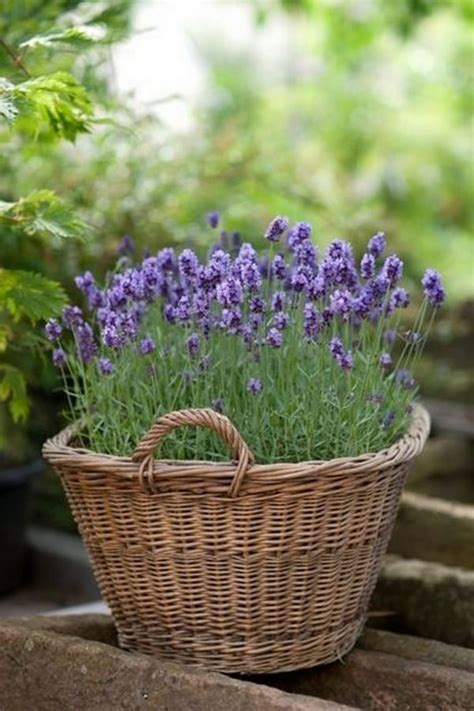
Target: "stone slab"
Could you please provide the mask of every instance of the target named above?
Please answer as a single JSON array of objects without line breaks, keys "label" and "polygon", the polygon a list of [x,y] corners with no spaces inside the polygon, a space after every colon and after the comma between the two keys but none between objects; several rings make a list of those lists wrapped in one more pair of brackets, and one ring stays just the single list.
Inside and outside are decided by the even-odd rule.
[{"label": "stone slab", "polygon": [[[139,654],[128,653],[102,641],[92,641],[86,637],[92,635],[98,621],[82,620],[76,616],[73,629],[83,636],[71,636],[66,618],[43,618],[39,621],[0,621],[0,680],[1,688],[0,707],[1,711],[100,711],[134,711],[141,709],[176,711],[288,711],[347,711],[347,706],[301,695],[291,695],[265,685],[245,682],[219,674],[206,672],[198,668],[166,662]],[[104,620],[99,635],[107,635],[110,631],[110,620]]]},{"label": "stone slab", "polygon": [[438,498],[406,491],[403,495],[395,527],[390,544],[389,552],[406,557],[419,559],[467,569],[474,569],[474,506],[454,503]]},{"label": "stone slab", "polygon": [[277,676],[271,682],[279,688],[291,693],[314,695],[335,700],[369,711],[472,711],[474,695],[474,674],[468,672],[419,661],[400,658],[394,655],[380,652],[370,652],[360,649],[355,649],[345,658],[343,663],[335,663],[327,666]]},{"label": "stone slab", "polygon": [[290,711],[332,711],[353,709],[404,711],[471,711],[474,692],[474,652],[428,640],[422,640],[374,630],[366,630],[355,649],[340,662],[292,673],[258,676],[244,680],[126,652],[116,649],[116,634],[109,615],[75,615],[66,616],[27,618],[0,622],[0,673],[5,709],[0,705],[0,711],[24,711],[27,707],[39,711],[109,711],[147,708],[171,711],[210,711],[224,709],[228,711],[279,711],[284,708]]},{"label": "stone slab", "polygon": [[424,561],[405,559],[394,556],[387,556],[371,602],[371,610],[383,615],[382,624],[398,631],[402,631],[416,636],[425,637],[464,647],[474,647],[474,572],[462,569]]}]

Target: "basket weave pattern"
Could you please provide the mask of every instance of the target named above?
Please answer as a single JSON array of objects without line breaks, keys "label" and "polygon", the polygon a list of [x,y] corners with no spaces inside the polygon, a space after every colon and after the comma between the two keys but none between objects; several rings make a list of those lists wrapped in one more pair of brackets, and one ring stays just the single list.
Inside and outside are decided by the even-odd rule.
[{"label": "basket weave pattern", "polygon": [[[415,410],[409,432],[393,446],[382,452],[337,460],[267,465],[254,464],[249,449],[229,420],[211,410],[185,410],[160,418],[139,444],[132,458],[106,456],[70,445],[78,428],[70,427],[45,444],[44,453],[60,475],[81,534],[89,552],[101,592],[112,611],[123,648],[225,672],[264,672],[290,670],[333,661],[351,650],[364,624],[369,601],[394,523],[409,462],[421,451],[429,430],[429,415],[419,405]],[[227,443],[236,461],[225,463],[154,460],[153,451],[172,428],[186,425],[204,426],[216,431]]]}]

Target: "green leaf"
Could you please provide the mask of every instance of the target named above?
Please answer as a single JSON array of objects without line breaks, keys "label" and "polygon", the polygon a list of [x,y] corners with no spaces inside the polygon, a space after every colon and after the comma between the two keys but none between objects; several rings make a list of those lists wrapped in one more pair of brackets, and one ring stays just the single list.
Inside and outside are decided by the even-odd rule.
[{"label": "green leaf", "polygon": [[29,405],[26,392],[26,382],[22,373],[16,368],[8,364],[0,364],[0,400],[8,403],[10,412],[15,422],[19,422],[25,419],[29,411]]},{"label": "green leaf", "polygon": [[93,25],[82,25],[74,26],[48,34],[36,35],[20,44],[20,49],[34,49],[40,47],[50,47],[58,43],[70,45],[74,47],[80,47],[100,42],[104,40],[107,34],[106,26],[99,24]]},{"label": "green leaf", "polygon": [[5,78],[0,76],[0,116],[4,118],[9,122],[13,122],[17,115],[18,111],[10,92],[14,85]]},{"label": "green leaf", "polygon": [[0,269],[0,309],[5,309],[16,322],[23,316],[34,322],[40,319],[46,319],[59,313],[66,302],[66,294],[60,285],[39,274],[32,273],[27,271]]},{"label": "green leaf", "polygon": [[0,224],[3,219],[13,227],[21,228],[27,235],[51,238],[57,241],[70,238],[83,239],[89,234],[90,230],[89,226],[77,217],[73,209],[53,192],[48,190],[37,190],[15,202],[0,201]]},{"label": "green leaf", "polygon": [[35,119],[35,131],[39,130],[44,123],[56,136],[74,141],[78,133],[85,133],[91,130],[93,110],[91,101],[86,90],[73,76],[66,72],[55,72],[55,73],[30,79],[18,84],[13,84],[4,78],[0,78],[0,101],[3,107],[2,115],[7,114],[11,117],[13,111],[17,120],[21,116],[31,117]]}]

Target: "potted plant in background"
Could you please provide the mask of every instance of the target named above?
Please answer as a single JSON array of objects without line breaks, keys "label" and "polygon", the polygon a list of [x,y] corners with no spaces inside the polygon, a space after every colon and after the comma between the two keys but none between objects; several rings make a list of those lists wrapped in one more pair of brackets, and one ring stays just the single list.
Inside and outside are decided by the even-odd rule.
[{"label": "potted plant in background", "polygon": [[[356,263],[350,243],[336,238],[321,256],[311,239],[311,226],[303,221],[290,227],[287,218],[277,217],[264,232],[270,248],[263,257],[236,235],[231,245],[225,232],[204,263],[188,248],[178,255],[169,247],[133,266],[122,261],[102,287],[89,271],[75,280],[91,313],[88,317],[78,305],[65,307],[61,321],[49,320],[45,329],[53,348],[53,361],[63,374],[73,424],[44,446],[44,455],[60,475],[81,533],[88,548],[102,593],[113,612],[122,647],[229,672],[263,672],[287,670],[333,661],[351,649],[364,624],[368,603],[393,526],[409,462],[420,452],[429,433],[429,415],[416,401],[417,386],[410,372],[420,354],[434,316],[445,297],[439,273],[428,269],[423,279],[424,298],[410,332],[400,332],[399,312],[409,304],[409,294],[400,284],[404,263],[395,255],[384,256],[386,241],[382,232],[371,238],[360,264]],[[211,213],[209,224],[218,227],[219,214]],[[159,446],[162,459],[153,459]]]}]

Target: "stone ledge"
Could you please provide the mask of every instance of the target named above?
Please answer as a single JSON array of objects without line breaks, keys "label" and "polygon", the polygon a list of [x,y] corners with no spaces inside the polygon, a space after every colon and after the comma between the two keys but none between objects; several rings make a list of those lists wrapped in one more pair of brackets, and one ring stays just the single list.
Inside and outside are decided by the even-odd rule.
[{"label": "stone ledge", "polygon": [[[384,613],[383,626],[389,625],[397,631],[402,630],[407,633],[465,647],[474,647],[474,571],[412,559],[405,559],[394,556],[387,556],[371,602],[371,610],[377,614]],[[376,617],[373,621],[375,627]]]},{"label": "stone ledge", "polygon": [[[66,617],[2,621],[0,625],[0,678],[2,682],[2,697],[0,703],[1,711],[24,711],[28,708],[37,711],[134,711],[141,709],[176,711],[299,711],[348,711],[348,707],[328,701],[288,693],[266,686],[233,679],[223,675],[123,651],[104,642],[110,634],[110,620],[80,619],[75,615],[72,629],[83,637],[73,636]],[[104,641],[90,641],[95,627]]]},{"label": "stone ledge", "polygon": [[145,708],[172,711],[345,711],[352,709],[407,711],[466,711],[471,709],[474,696],[474,651],[435,642],[368,629],[361,638],[358,645],[342,662],[297,672],[239,679],[116,649],[115,629],[108,615],[75,615],[69,616],[27,618],[0,621],[0,678],[2,682],[1,710],[22,711],[27,707],[39,711],[125,711]]}]

